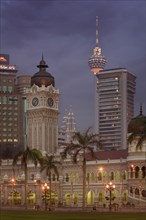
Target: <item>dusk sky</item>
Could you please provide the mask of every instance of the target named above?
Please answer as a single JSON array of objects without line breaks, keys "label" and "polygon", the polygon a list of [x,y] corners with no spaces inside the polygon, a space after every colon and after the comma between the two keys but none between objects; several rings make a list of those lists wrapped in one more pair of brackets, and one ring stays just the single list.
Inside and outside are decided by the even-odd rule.
[{"label": "dusk sky", "polygon": [[92,55],[92,51],[95,46],[95,21],[97,15],[99,20],[99,45],[102,49],[102,53],[107,59],[107,64],[105,69],[122,67],[127,69],[136,75],[135,115],[139,115],[139,105],[143,103],[143,114],[146,114],[146,43],[146,0],[110,0],[106,1],[102,0],[35,0],[0,0],[0,53],[10,54],[10,63],[16,65],[18,69],[18,75],[32,75],[38,71],[37,65],[39,64],[43,53],[45,60],[49,67],[47,71],[51,73],[55,78],[56,87],[60,89],[60,100],[59,109],[60,113],[59,120],[60,122],[65,113],[65,109],[69,110],[72,104],[72,110],[75,115],[77,130],[83,130],[90,126],[93,126],[94,88],[94,77],[91,72],[88,65],[88,58]]}]

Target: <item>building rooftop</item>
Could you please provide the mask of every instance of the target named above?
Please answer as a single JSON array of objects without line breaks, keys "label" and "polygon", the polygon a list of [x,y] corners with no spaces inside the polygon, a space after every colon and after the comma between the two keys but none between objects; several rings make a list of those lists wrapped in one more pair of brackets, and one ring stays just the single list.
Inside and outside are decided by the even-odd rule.
[{"label": "building rooftop", "polygon": [[125,150],[108,150],[95,152],[95,157],[92,157],[91,153],[87,153],[86,156],[87,161],[98,160],[105,160],[112,159],[110,160],[117,159],[122,159],[120,158],[126,159],[128,155],[128,149],[123,149]]}]

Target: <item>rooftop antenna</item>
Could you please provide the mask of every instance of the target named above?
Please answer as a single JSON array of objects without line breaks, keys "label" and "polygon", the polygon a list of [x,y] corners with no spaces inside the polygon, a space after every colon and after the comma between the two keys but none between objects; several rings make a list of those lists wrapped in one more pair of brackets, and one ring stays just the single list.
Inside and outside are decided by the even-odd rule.
[{"label": "rooftop antenna", "polygon": [[98,47],[98,16],[96,16],[96,47]]},{"label": "rooftop antenna", "polygon": [[43,51],[42,53],[42,60],[44,60]]}]

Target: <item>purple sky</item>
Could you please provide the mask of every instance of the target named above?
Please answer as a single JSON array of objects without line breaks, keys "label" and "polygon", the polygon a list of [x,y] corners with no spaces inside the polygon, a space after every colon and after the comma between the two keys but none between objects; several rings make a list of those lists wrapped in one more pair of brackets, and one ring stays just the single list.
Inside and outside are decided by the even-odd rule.
[{"label": "purple sky", "polygon": [[94,99],[93,76],[88,66],[88,60],[92,53],[92,50],[95,46],[95,17],[99,16],[99,44],[102,49],[103,55],[107,57],[107,62],[106,69],[111,68],[123,67],[134,73],[137,77],[137,81],[135,101],[135,115],[139,115],[139,104],[143,103],[143,113],[146,114],[146,69],[145,65],[146,61],[146,4],[145,0],[110,0],[106,1],[102,0],[48,0],[0,0],[1,19],[0,32],[0,53],[6,53],[10,54],[10,63],[17,65],[19,71],[18,74],[23,74],[32,75],[38,71],[37,67],[43,52],[45,60],[49,67],[47,70],[55,77],[56,87],[60,89],[60,103],[59,107],[60,113],[60,122],[64,115],[65,109],[69,110],[71,104],[75,116],[78,130],[82,130],[93,125],[93,103]]}]

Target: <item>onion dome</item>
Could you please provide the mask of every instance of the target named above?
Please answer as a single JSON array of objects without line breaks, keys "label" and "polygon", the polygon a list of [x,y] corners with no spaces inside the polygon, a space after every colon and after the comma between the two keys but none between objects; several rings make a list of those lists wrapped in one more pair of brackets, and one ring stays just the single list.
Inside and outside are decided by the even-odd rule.
[{"label": "onion dome", "polygon": [[39,65],[37,67],[39,68],[39,72],[35,73],[31,78],[31,87],[34,83],[35,84],[40,87],[43,85],[45,85],[45,87],[49,86],[50,85],[55,86],[55,80],[53,76],[49,73],[46,70],[47,67],[48,69],[48,65],[46,65],[46,63],[43,58],[43,57],[42,55],[42,60],[41,60]]},{"label": "onion dome", "polygon": [[98,17],[96,17],[96,46],[93,50],[93,54],[92,55],[89,59],[88,63],[91,70],[95,75],[101,70],[103,70],[106,64],[106,59],[101,53],[101,49],[98,45],[98,26],[97,28],[98,24]]},{"label": "onion dome", "polygon": [[146,115],[145,117],[142,113],[142,106],[140,106],[140,114],[136,117],[131,120],[128,126],[128,133],[132,133],[139,134],[143,132],[144,132],[144,131],[146,128]]}]

